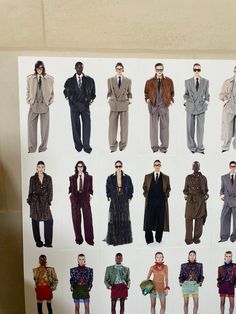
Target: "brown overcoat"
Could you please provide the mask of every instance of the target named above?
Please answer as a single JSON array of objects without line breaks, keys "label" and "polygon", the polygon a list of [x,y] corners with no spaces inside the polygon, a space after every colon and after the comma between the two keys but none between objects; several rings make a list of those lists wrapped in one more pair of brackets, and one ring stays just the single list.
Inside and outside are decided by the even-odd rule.
[{"label": "brown overcoat", "polygon": [[[165,197],[164,216],[164,227],[163,231],[169,231],[169,210],[168,203],[169,193],[171,189],[170,186],[169,176],[166,175],[161,172],[163,181],[163,190]],[[143,228],[145,232],[146,227],[147,217],[147,211],[148,195],[151,183],[153,176],[153,171],[152,173],[145,175],[143,186],[143,194],[145,198],[145,202],[144,219],[144,224]]]}]

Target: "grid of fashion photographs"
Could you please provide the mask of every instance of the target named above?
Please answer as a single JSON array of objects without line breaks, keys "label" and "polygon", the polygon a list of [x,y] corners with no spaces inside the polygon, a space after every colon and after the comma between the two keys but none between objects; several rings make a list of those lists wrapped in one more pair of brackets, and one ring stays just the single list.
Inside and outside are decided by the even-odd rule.
[{"label": "grid of fashion photographs", "polygon": [[191,60],[123,58],[52,57],[40,56],[18,57],[19,77],[19,97],[21,148],[22,198],[25,295],[26,314],[39,313],[160,313],[190,313],[213,314],[234,311],[234,287],[236,283],[236,253],[235,249],[236,231],[236,186],[235,125],[236,107],[235,60]]}]

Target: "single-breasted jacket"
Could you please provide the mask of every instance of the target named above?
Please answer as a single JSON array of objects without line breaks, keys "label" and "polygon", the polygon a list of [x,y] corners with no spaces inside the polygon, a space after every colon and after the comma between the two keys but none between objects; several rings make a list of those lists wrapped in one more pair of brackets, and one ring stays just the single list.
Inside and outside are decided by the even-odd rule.
[{"label": "single-breasted jacket", "polygon": [[[169,212],[168,201],[170,190],[171,190],[169,176],[166,175],[161,172],[162,176],[163,184],[163,190],[165,199],[164,202],[164,231],[169,231]],[[153,171],[152,173],[145,175],[143,186],[143,194],[145,198],[145,202],[144,219],[144,231],[146,230],[147,218],[147,213],[148,207],[147,209],[148,201],[148,195],[153,176]]]},{"label": "single-breasted jacket", "polygon": [[123,266],[121,270],[120,268],[119,270],[114,266],[116,265],[111,265],[113,266],[108,266],[106,269],[105,275],[104,282],[107,287],[108,288],[114,285],[115,283],[118,272],[120,272],[119,273],[121,280],[123,280],[128,287],[130,286],[130,271],[128,267]]},{"label": "single-breasted jacket", "polygon": [[[53,88],[54,78],[47,74],[41,76],[42,78],[41,85],[43,96],[44,101],[46,105],[48,105],[52,104],[54,97],[54,92]],[[33,105],[35,101],[38,83],[38,79],[36,74],[32,74],[27,77],[27,89],[26,100],[28,104]]]},{"label": "single-breasted jacket", "polygon": [[108,91],[107,96],[111,111],[127,111],[130,103],[130,99],[132,98],[131,87],[131,80],[123,76],[122,75],[122,79],[120,89],[117,82],[117,76],[108,79],[107,84],[108,82]]},{"label": "single-breasted jacket", "polygon": [[[71,204],[77,206],[79,200],[80,194],[79,192],[78,194],[77,176],[75,175],[74,175],[69,178],[70,183],[69,188],[69,189]],[[87,199],[88,203],[90,199],[90,195],[93,195],[93,179],[91,175],[90,176],[87,172],[84,174],[83,193],[83,197],[86,202]]]},{"label": "single-breasted jacket", "polygon": [[[162,98],[164,103],[164,105],[168,107],[171,103],[174,103],[174,87],[173,82],[169,77],[163,76],[161,79],[161,90],[160,88]],[[144,92],[146,101],[149,99],[152,106],[156,106],[157,88],[157,79],[155,75],[154,77],[146,81]]]},{"label": "single-breasted jacket", "polygon": [[210,100],[209,89],[209,82],[207,79],[200,77],[200,81],[198,90],[197,92],[194,78],[191,78],[185,81],[185,93],[184,95],[186,111],[192,114],[199,114],[204,113],[207,109],[208,104],[206,103]]}]

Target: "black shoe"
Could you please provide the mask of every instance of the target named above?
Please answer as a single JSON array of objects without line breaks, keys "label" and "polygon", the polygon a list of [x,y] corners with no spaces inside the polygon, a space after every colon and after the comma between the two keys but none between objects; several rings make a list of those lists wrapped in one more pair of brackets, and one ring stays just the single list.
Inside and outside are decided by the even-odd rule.
[{"label": "black shoe", "polygon": [[43,242],[41,240],[40,242],[36,242],[36,246],[38,247],[42,247],[43,246]]},{"label": "black shoe", "polygon": [[228,150],[222,150],[222,153],[226,152]]},{"label": "black shoe", "polygon": [[201,242],[200,239],[195,240],[193,241],[195,244],[199,244]]},{"label": "black shoe", "polygon": [[198,152],[201,154],[206,154],[203,152]]},{"label": "black shoe", "polygon": [[114,150],[109,151],[112,153],[116,151]]},{"label": "black shoe", "polygon": [[81,152],[83,148],[83,146],[81,147],[77,148],[79,147],[75,147],[75,149],[79,152]]},{"label": "black shoe", "polygon": [[196,152],[194,151],[190,151],[194,154]]},{"label": "black shoe", "polygon": [[118,150],[122,151],[125,149],[121,148]]},{"label": "black shoe", "polygon": [[185,241],[186,244],[189,245],[193,244],[193,241]]},{"label": "black shoe", "polygon": [[50,248],[51,246],[52,248],[52,244],[46,244],[46,243],[42,246]]},{"label": "black shoe", "polygon": [[147,245],[154,242],[155,241],[149,241],[151,242],[147,242]]},{"label": "black shoe", "polygon": [[228,240],[224,239],[220,239],[218,242],[218,243],[222,242],[226,242]]},{"label": "black shoe", "polygon": [[91,153],[92,149],[91,147],[87,147],[89,148],[84,148],[84,151],[89,154]]},{"label": "black shoe", "polygon": [[232,243],[236,241],[235,239],[230,239],[230,240]]}]

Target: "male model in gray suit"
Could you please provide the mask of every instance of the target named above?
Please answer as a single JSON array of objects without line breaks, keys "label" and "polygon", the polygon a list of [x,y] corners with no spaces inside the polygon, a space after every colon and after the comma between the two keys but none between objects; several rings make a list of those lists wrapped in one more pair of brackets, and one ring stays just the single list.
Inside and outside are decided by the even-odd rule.
[{"label": "male model in gray suit", "polygon": [[120,117],[120,136],[119,149],[120,151],[124,150],[127,144],[128,138],[128,107],[131,102],[132,97],[131,88],[131,80],[123,76],[124,68],[122,63],[118,62],[115,67],[115,69],[117,74],[113,77],[108,79],[108,91],[107,96],[110,107],[109,124],[109,143],[111,152],[116,152],[118,145],[117,137],[118,121]]},{"label": "male model in gray suit", "polygon": [[[209,82],[207,79],[200,77],[201,68],[200,64],[196,63],[193,65],[194,77],[185,81],[185,92],[184,96],[187,115],[187,145],[189,149],[192,153],[198,152],[204,154],[203,136],[204,132],[205,111],[207,110],[208,102],[210,97],[208,89],[209,89]],[[195,123],[197,123],[196,127],[197,137],[197,144],[195,141]]]},{"label": "male model in gray suit", "polygon": [[[230,161],[229,166],[230,172],[227,174],[222,176],[221,179],[221,187],[220,194],[221,198],[224,202],[224,204],[221,215],[220,239],[219,243],[220,242],[223,242],[228,240],[229,236],[232,243],[236,240],[236,184],[235,179],[236,165],[236,161]],[[231,214],[233,217],[233,230],[231,236],[230,234],[231,218]]]},{"label": "male model in gray suit", "polygon": [[37,61],[35,65],[34,74],[29,75],[27,78],[27,93],[26,98],[27,102],[30,106],[28,116],[28,152],[31,153],[35,152],[37,148],[37,126],[38,118],[40,115],[41,129],[41,144],[39,147],[39,152],[43,152],[47,149],[47,145],[49,130],[49,105],[52,104],[54,96],[53,86],[54,80],[52,76],[46,74],[45,69],[44,63],[41,61]]}]

